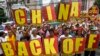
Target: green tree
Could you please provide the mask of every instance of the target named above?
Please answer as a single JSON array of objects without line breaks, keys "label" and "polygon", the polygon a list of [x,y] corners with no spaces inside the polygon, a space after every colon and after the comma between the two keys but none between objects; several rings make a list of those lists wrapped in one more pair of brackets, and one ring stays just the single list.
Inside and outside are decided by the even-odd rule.
[{"label": "green tree", "polygon": [[4,11],[1,7],[0,10],[0,17],[6,16],[4,14]]},{"label": "green tree", "polygon": [[0,25],[2,22],[6,22],[7,20],[7,18],[4,12],[4,9],[2,8],[0,8]]},{"label": "green tree", "polygon": [[94,6],[95,5],[97,5],[99,9],[99,14],[100,12],[100,0],[95,0]]}]

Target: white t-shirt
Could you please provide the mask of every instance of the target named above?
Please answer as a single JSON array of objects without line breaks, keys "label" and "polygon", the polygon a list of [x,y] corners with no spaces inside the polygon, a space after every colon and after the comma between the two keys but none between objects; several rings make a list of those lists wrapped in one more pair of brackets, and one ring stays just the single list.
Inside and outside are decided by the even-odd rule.
[{"label": "white t-shirt", "polygon": [[6,41],[5,38],[1,37],[0,38],[0,42],[5,42]]},{"label": "white t-shirt", "polygon": [[19,33],[19,31],[16,31],[16,40],[19,40],[20,42],[20,38],[24,35],[21,33]]},{"label": "white t-shirt", "polygon": [[31,34],[30,36],[32,36],[30,38],[31,40],[36,39],[40,39],[42,37],[38,35],[36,35],[36,37]]},{"label": "white t-shirt", "polygon": [[[0,43],[3,42],[7,41],[4,39],[6,38],[1,37],[0,38]],[[0,47],[0,54],[3,54],[3,52],[1,48],[1,45]]]},{"label": "white t-shirt", "polygon": [[30,38],[31,40],[36,39],[40,39],[42,37],[38,35],[34,36],[33,37],[32,31],[36,30],[36,28],[32,28],[29,33],[30,34]]},{"label": "white t-shirt", "polygon": [[[59,42],[61,39],[62,38],[66,38],[66,36],[65,35],[61,35],[58,39]],[[69,35],[68,34],[68,38],[71,38],[73,36]]]}]

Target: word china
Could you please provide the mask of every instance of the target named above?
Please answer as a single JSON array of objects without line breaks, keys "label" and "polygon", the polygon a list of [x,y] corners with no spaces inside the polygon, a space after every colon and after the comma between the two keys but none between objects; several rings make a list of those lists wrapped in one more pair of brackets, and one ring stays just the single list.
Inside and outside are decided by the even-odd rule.
[{"label": "word china", "polygon": [[[80,13],[80,7],[81,7],[79,2],[73,2],[70,4],[60,3],[59,6],[58,12],[56,15],[55,9],[53,4],[49,5],[50,6],[45,6],[40,9],[36,9],[38,10],[34,9],[30,10],[30,19],[32,24],[42,24],[43,19],[46,21],[53,21],[58,20],[63,21],[67,21],[69,17],[79,17]],[[27,24],[27,20],[26,11],[23,9],[17,9],[12,11],[14,12],[12,14],[17,25],[22,25]]]}]

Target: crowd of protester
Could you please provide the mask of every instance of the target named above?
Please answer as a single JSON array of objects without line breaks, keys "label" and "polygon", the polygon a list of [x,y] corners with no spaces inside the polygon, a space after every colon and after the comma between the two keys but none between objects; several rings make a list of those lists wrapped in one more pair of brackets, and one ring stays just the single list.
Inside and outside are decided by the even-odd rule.
[{"label": "crowd of protester", "polygon": [[[61,38],[69,38],[82,37],[86,38],[87,35],[91,33],[96,34],[100,34],[100,20],[92,20],[89,18],[84,18],[86,19],[71,20],[69,20],[69,21],[65,23],[61,23],[61,24],[54,26],[56,25],[50,25],[49,23],[45,22],[40,26],[32,25],[33,24],[29,25],[20,26],[16,25],[11,25],[7,24],[6,27],[6,28],[8,32],[0,32],[0,42],[13,41],[11,42],[15,43],[15,41],[29,41],[34,39],[43,38],[58,38],[59,43],[61,40]],[[3,55],[3,52],[1,48],[0,49],[0,55],[4,56]],[[85,56],[87,56],[89,53],[89,51],[85,51]],[[93,50],[93,53],[90,54],[93,56],[95,56],[95,50]],[[81,54],[77,54],[75,55],[81,56]]]}]

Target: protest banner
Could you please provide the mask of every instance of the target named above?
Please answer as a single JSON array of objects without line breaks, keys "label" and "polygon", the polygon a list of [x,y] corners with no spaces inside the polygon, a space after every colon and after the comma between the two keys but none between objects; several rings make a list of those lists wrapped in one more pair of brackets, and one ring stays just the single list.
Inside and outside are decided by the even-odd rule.
[{"label": "protest banner", "polygon": [[[75,38],[62,38],[62,40],[61,40],[61,44],[60,44],[61,46],[60,47],[61,47],[61,52],[62,54],[69,55],[69,54],[72,54],[75,53],[74,51],[75,51],[75,45],[74,45],[75,44]],[[62,44],[62,45],[61,45]]]},{"label": "protest banner", "polygon": [[5,55],[6,56],[16,56],[17,54],[15,49],[14,48],[14,47],[13,43],[9,42],[3,42],[2,44],[1,42],[2,49]]},{"label": "protest banner", "polygon": [[80,13],[81,9],[80,11],[81,7],[79,2],[72,2],[71,10],[70,13],[70,17],[79,17],[80,15]]},{"label": "protest banner", "polygon": [[53,4],[50,4],[52,5],[42,7],[42,14],[45,21],[55,21],[56,19],[56,14],[55,9]]},{"label": "protest banner", "polygon": [[44,54],[42,52],[42,48],[41,39],[33,39],[35,40],[27,41],[21,41],[17,42],[17,48],[18,56],[24,56],[22,55],[27,56],[38,56]]},{"label": "protest banner", "polygon": [[[84,38],[85,37],[77,37],[75,38],[71,36],[77,36],[78,33],[81,33],[77,31],[78,30],[83,30],[83,29],[87,31],[87,30],[91,31],[88,26],[93,26],[91,25],[94,24],[96,28],[96,26],[99,24],[96,20],[95,22],[87,20],[81,19],[83,20],[78,20],[78,18],[76,17],[81,17],[80,16],[81,8],[82,5],[81,2],[71,2],[72,0],[68,1],[71,3],[59,3],[59,5],[57,9],[58,9],[58,14],[57,12],[54,5],[56,4],[49,4],[46,6],[41,7],[43,8],[33,9],[32,9],[29,11],[28,12],[30,12],[30,18],[31,24],[33,24],[29,29],[26,25],[27,23],[28,25],[27,19],[26,10],[22,9],[16,9],[11,11],[13,11],[12,13],[14,14],[12,14],[14,18],[16,25],[21,25],[21,26],[25,25],[21,31],[20,28],[22,27],[18,27],[17,30],[23,32],[30,30],[32,26],[33,27],[36,27],[36,29],[34,28],[34,30],[37,30],[38,31],[40,36],[45,38],[41,39],[37,39],[31,40],[26,41],[26,39],[19,41],[14,42],[16,43],[8,42],[0,43],[1,45],[1,47],[5,55],[6,56],[43,56],[41,55],[46,56],[57,56],[56,54],[60,55],[61,54],[65,54],[61,56],[64,56],[76,54],[81,54],[86,49],[88,49],[90,51],[95,49],[99,47],[98,46],[100,38],[100,34],[89,34],[88,37]],[[97,14],[98,15],[99,10],[97,6],[94,6],[89,9],[88,13],[84,14],[82,14],[81,18],[85,18],[89,17],[89,19],[94,18],[95,18]],[[57,35],[57,38],[53,37],[50,37],[46,38],[42,35],[45,35],[45,32],[50,30],[52,28],[56,28],[54,30],[54,36],[55,35]],[[72,34],[69,36],[73,38],[65,37],[67,38],[63,38],[62,37],[61,42],[58,42],[58,36],[64,33],[65,34],[64,30],[68,29],[68,33]],[[66,23],[64,23],[59,26],[55,27],[51,26],[52,22],[51,24],[52,20],[54,23],[52,24],[55,24],[55,21],[61,21],[61,23],[64,22],[66,22]],[[35,1],[37,2],[32,5],[37,5],[39,0],[34,0],[33,2],[35,2]],[[92,33],[90,32],[85,33],[81,32],[82,34],[80,34],[78,35],[83,35],[84,33],[84,35],[88,33]],[[32,2],[27,0],[27,3],[31,4]],[[41,27],[38,27],[37,28],[37,24],[42,25]],[[69,21],[67,26],[67,20],[69,20]],[[53,33],[53,32],[52,33],[48,33],[48,35]],[[22,37],[26,37],[28,36],[24,36]],[[64,1],[66,2],[68,0]],[[47,23],[50,22],[49,24]],[[79,1],[81,0],[77,0]],[[76,20],[75,18],[76,18],[77,18]],[[97,25],[95,25],[96,23]],[[36,26],[34,26],[35,24]],[[87,26],[85,26],[86,24]],[[82,29],[81,28],[82,25]],[[33,29],[31,30],[33,31]],[[52,32],[53,30],[51,30]],[[31,33],[33,34],[33,32]],[[43,27],[45,28],[42,28]],[[97,28],[98,30],[98,27]],[[72,29],[69,29],[70,28]],[[79,28],[81,29],[78,29]],[[87,29],[84,29],[85,28]]]},{"label": "protest banner", "polygon": [[41,10],[31,10],[31,20],[32,24],[42,24],[42,19]]},{"label": "protest banner", "polygon": [[69,16],[69,15],[70,11],[69,13],[70,8],[70,4],[68,4],[60,3],[59,9],[58,20],[67,21]]},{"label": "protest banner", "polygon": [[[94,49],[95,47],[95,50],[98,46],[100,35],[98,34],[99,35],[94,34],[90,34],[88,38],[88,39],[82,37],[72,38],[63,38],[61,39],[61,43],[57,42],[59,41],[58,40],[57,38],[46,38],[42,39],[42,42],[40,39],[36,39],[29,41],[18,41],[14,44],[16,44],[16,51],[14,48],[13,44],[10,42],[1,43],[2,49],[4,52],[5,56],[12,56],[16,55],[21,56],[35,56],[44,55],[48,56],[49,54],[49,56],[56,55],[57,56],[59,52],[60,55],[60,53],[65,55],[69,55],[73,54],[78,53],[78,54],[84,52],[85,48],[85,44],[86,45],[88,49]],[[88,42],[85,41],[89,40],[88,41]],[[59,49],[60,51],[61,52],[58,51]],[[58,44],[58,43],[59,43],[59,47]]]},{"label": "protest banner", "polygon": [[62,54],[70,55],[68,54],[81,53],[85,50],[85,38],[81,37],[76,37],[78,38],[62,38],[62,44],[61,42],[62,46],[61,44],[62,52],[61,50]]},{"label": "protest banner", "polygon": [[27,24],[26,11],[23,9],[17,9],[13,10],[12,14],[13,12],[14,19],[17,25],[23,25]]},{"label": "protest banner", "polygon": [[92,34],[88,35],[88,36],[86,40],[86,49],[91,50],[98,48],[98,47],[100,36],[99,34]]},{"label": "protest banner", "polygon": [[86,39],[82,37],[76,37],[75,42],[75,53],[80,53],[84,52],[85,48],[85,43]]},{"label": "protest banner", "polygon": [[44,50],[42,46],[41,39],[34,39],[36,40],[31,40],[29,44],[31,53],[32,53],[32,56],[41,56],[43,54],[43,50]]},{"label": "protest banner", "polygon": [[44,40],[43,38],[44,50],[44,54],[47,55],[57,55],[58,53],[58,43],[57,38],[45,38]]},{"label": "protest banner", "polygon": [[[42,9],[38,9],[34,10],[32,9],[30,12],[31,24],[42,24],[43,18],[45,22],[46,21],[60,21],[58,20],[63,21],[67,22],[65,21],[67,21],[69,17],[79,17],[80,13],[80,8],[79,4],[81,3],[78,2],[73,2],[70,4],[68,4],[60,3],[58,10],[59,9],[58,17],[57,17],[54,5],[52,4],[48,6],[42,7]],[[23,9],[15,9],[17,10],[13,10],[14,19],[17,25],[22,25],[27,24],[26,11]]]},{"label": "protest banner", "polygon": [[27,51],[26,43],[24,42],[18,42],[17,50],[18,56],[29,56],[28,49]]},{"label": "protest banner", "polygon": [[94,15],[98,15],[99,13],[99,8],[95,5],[93,6],[88,10],[88,14],[91,16]]}]

